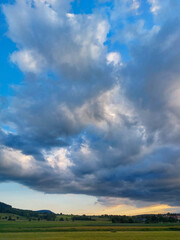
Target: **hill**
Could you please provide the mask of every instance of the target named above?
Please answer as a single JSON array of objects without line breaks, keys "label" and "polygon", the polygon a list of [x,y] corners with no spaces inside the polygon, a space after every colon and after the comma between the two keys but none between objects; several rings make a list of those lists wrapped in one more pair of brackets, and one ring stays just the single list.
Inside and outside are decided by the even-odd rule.
[{"label": "hill", "polygon": [[48,213],[53,214],[55,213],[49,210],[38,210],[34,212],[45,214],[43,213]]},{"label": "hill", "polygon": [[30,219],[32,218],[36,219],[40,219],[53,220],[56,218],[56,214],[49,210],[40,210],[38,211],[26,210],[14,208],[10,205],[0,202],[0,213],[14,214],[20,216]]},{"label": "hill", "polygon": [[9,205],[4,203],[0,202],[0,213],[10,213],[11,209],[12,211],[12,206]]}]

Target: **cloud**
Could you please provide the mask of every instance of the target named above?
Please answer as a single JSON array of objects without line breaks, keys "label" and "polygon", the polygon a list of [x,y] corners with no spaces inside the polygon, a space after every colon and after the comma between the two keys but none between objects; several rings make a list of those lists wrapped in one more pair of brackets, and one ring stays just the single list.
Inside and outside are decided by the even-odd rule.
[{"label": "cloud", "polygon": [[157,14],[157,13],[160,9],[160,7],[161,9],[160,4],[158,0],[148,0],[148,1],[151,5],[151,9],[150,9],[153,14]]},{"label": "cloud", "polygon": [[41,57],[35,52],[28,50],[21,50],[23,51],[15,52],[11,55],[11,61],[19,66],[20,69],[24,72],[28,72],[35,73],[35,74],[42,71],[43,66],[45,66],[46,65]]},{"label": "cloud", "polygon": [[[11,54],[11,59],[24,73],[25,77],[22,85],[18,86],[15,93],[7,107],[1,110],[0,153],[0,181],[10,180],[19,182],[34,189],[48,193],[73,193],[132,200],[176,206],[180,204],[179,180],[180,154],[180,131],[179,93],[180,85],[179,81],[180,57],[179,47],[180,33],[179,29],[180,21],[179,17],[168,15],[165,23],[161,13],[166,10],[167,5],[161,5],[160,13],[156,14],[154,22],[150,28],[146,27],[147,19],[137,13],[141,7],[138,1],[129,1],[127,5],[124,1],[115,1],[109,15],[102,9],[95,9],[92,14],[74,14],[71,8],[70,1],[52,1],[17,1],[12,5],[4,5],[3,9],[8,25],[8,37],[17,44],[17,51]],[[124,48],[119,48],[115,50],[110,46],[116,42],[125,44],[129,51],[129,60],[124,62],[121,52]],[[174,9],[174,5],[169,3],[168,8]],[[131,15],[134,19],[134,23],[128,20]],[[123,8],[113,8],[119,3]],[[117,25],[120,20],[123,27]],[[6,130],[7,125],[11,130]]]},{"label": "cloud", "polygon": [[114,65],[121,64],[122,64],[121,61],[121,57],[120,53],[116,52],[111,52],[107,54],[107,63],[109,64],[113,63]]}]

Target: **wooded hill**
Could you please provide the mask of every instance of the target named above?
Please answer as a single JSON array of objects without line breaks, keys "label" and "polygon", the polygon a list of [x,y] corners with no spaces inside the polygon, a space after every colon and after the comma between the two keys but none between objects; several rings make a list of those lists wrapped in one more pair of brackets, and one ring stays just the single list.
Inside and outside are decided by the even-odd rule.
[{"label": "wooded hill", "polygon": [[56,214],[48,210],[33,211],[31,210],[25,210],[14,208],[10,205],[0,202],[0,213],[14,214],[20,216],[30,219],[33,218],[39,219],[54,220],[56,218]]}]

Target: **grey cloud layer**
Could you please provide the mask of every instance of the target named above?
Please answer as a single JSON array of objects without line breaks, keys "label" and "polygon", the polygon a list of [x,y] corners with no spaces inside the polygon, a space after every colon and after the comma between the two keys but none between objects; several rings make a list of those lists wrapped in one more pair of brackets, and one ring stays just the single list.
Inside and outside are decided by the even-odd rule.
[{"label": "grey cloud layer", "polygon": [[[112,41],[126,41],[132,59],[125,63],[113,64],[107,64],[108,45],[103,44],[108,40],[108,33],[114,25],[119,10],[115,7],[109,18],[100,10],[96,9],[92,15],[76,15],[67,13],[70,9],[66,1],[61,1],[61,6],[57,5],[59,1],[34,1],[34,7],[30,2],[18,1],[13,5],[7,5],[3,8],[9,27],[8,36],[18,45],[18,50],[12,54],[11,59],[25,74],[23,85],[19,86],[8,108],[1,111],[1,125],[9,125],[12,131],[8,131],[2,128],[0,132],[0,181],[11,180],[19,182],[37,190],[52,193],[83,193],[88,195],[129,198],[135,200],[162,202],[176,205],[180,204],[179,180],[180,154],[179,144],[180,140],[180,83],[179,79],[180,59],[179,43],[180,39],[180,20],[177,14],[171,15],[164,22],[163,13],[167,7],[175,11],[179,11],[178,5],[169,2],[168,6],[159,1],[160,8],[158,15],[154,15],[156,25],[149,30],[140,24],[132,25],[126,21],[124,29],[114,36]],[[138,1],[130,1],[127,7],[123,0],[122,3],[125,8],[122,19],[127,18],[131,12],[138,10]],[[139,38],[136,44],[120,35],[128,36],[129,32],[138,33]]]}]

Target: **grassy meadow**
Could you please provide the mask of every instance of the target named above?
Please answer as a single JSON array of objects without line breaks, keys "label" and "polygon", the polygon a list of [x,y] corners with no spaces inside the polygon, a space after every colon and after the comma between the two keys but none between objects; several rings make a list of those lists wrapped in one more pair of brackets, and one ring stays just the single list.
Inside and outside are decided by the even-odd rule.
[{"label": "grassy meadow", "polygon": [[133,232],[135,231],[128,232],[124,231],[118,232],[99,232],[93,231],[95,232],[51,232],[53,233],[45,232],[21,233],[0,233],[0,239],[5,240],[36,240],[77,240],[75,239],[82,240],[134,240],[179,240],[180,238],[180,232],[176,232],[170,231],[169,232],[163,231],[158,232],[150,231],[152,232],[143,231],[139,231]]},{"label": "grassy meadow", "polygon": [[[64,216],[65,221],[59,221],[58,217],[55,221],[31,221],[25,220],[21,218],[15,221],[1,220],[0,223],[0,240],[26,240],[30,239],[47,240],[63,240],[76,239],[91,240],[89,239],[98,240],[111,240],[109,239],[116,240],[165,240],[180,240],[180,223],[146,224],[122,224],[118,223],[114,224],[105,218],[103,219],[95,217],[95,221],[71,221],[69,216]],[[11,217],[16,219],[16,215],[12,215]],[[5,214],[0,216],[5,218]]]}]

